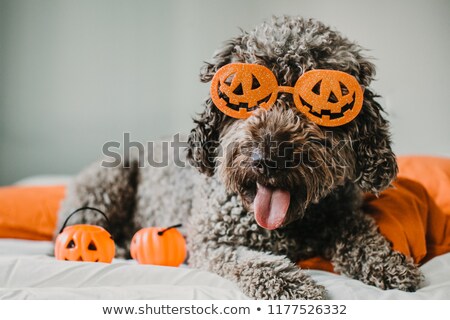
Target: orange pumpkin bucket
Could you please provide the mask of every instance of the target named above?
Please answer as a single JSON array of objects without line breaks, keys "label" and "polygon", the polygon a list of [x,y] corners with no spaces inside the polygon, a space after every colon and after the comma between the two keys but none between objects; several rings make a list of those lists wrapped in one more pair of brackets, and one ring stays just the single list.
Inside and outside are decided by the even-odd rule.
[{"label": "orange pumpkin bucket", "polygon": [[100,226],[81,224],[66,227],[68,220],[75,214],[83,210],[93,210],[103,215],[109,224],[109,220],[103,212],[95,208],[87,207],[83,207],[76,210],[69,215],[62,226],[61,230],[56,238],[54,251],[56,259],[61,260],[76,261],[99,262],[111,263],[112,260],[115,254],[115,244],[110,233]]},{"label": "orange pumpkin bucket", "polygon": [[166,266],[172,266],[176,267],[183,263],[186,257],[186,242],[183,236],[176,228],[181,227],[181,223],[167,228],[160,228],[156,227],[144,228],[140,230],[133,236],[130,248],[130,252],[133,259],[137,260],[141,264],[148,264]]}]

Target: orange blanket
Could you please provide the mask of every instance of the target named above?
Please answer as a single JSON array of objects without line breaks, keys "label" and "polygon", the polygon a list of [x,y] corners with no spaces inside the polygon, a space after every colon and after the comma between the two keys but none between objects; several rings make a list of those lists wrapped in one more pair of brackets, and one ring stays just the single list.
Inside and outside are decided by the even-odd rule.
[{"label": "orange blanket", "polygon": [[0,187],[0,238],[13,238],[35,240],[51,240],[57,223],[57,213],[61,201],[65,194],[65,186],[10,186],[8,187]]},{"label": "orange blanket", "polygon": [[[370,194],[366,195],[363,210],[374,217],[382,234],[393,244],[393,248],[413,258],[416,263],[421,264],[436,256],[450,251],[450,159],[427,157],[399,157],[398,162],[400,171],[397,180],[393,183],[393,187],[383,192],[378,198]],[[318,269],[329,271],[333,270],[331,263],[321,258],[317,257],[299,262],[301,268]]]}]

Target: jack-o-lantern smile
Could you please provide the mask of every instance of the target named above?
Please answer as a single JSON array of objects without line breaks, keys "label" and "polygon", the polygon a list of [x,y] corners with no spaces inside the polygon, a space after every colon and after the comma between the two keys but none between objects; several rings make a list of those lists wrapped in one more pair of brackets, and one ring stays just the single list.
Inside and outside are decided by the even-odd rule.
[{"label": "jack-o-lantern smile", "polygon": [[323,109],[316,111],[315,112],[315,107],[306,102],[303,98],[299,97],[303,106],[309,109],[308,110],[307,112],[317,117],[321,117],[328,116],[330,120],[342,118],[348,110],[352,110],[354,105],[354,102],[355,94],[353,94],[351,102],[346,104],[345,105],[341,107],[340,112],[333,112],[329,109]]},{"label": "jack-o-lantern smile", "polygon": [[347,73],[334,70],[312,70],[304,73],[297,81],[294,87],[279,86],[276,77],[269,69],[261,65],[251,64],[233,63],[220,68],[213,78],[210,91],[212,100],[217,108],[227,115],[234,118],[243,119],[250,117],[255,110],[259,108],[267,110],[274,104],[280,91],[293,94],[294,102],[298,110],[304,114],[312,121],[322,126],[334,127],[348,123],[358,115],[362,107],[363,101],[363,90],[355,78]]}]

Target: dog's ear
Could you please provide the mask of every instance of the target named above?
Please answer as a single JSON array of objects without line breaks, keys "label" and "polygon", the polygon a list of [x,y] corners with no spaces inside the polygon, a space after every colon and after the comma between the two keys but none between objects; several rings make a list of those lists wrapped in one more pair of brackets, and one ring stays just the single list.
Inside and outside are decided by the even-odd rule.
[{"label": "dog's ear", "polygon": [[[204,104],[205,109],[194,121],[196,127],[192,129],[188,139],[188,144],[187,157],[191,165],[195,167],[202,173],[212,176],[214,173],[218,151],[217,149],[219,145],[220,133],[225,125],[230,119],[216,108],[210,98]],[[213,59],[211,63],[205,63],[200,72],[200,80],[205,83],[211,81],[215,73],[223,66],[232,62],[233,54],[240,45],[242,41],[242,36],[239,36],[226,43],[223,47],[214,54]]]},{"label": "dog's ear", "polygon": [[219,112],[210,99],[205,102],[205,109],[194,121],[196,127],[191,130],[188,140],[187,158],[190,164],[198,169],[202,173],[212,176],[214,172],[218,150],[220,134],[221,129],[224,123],[225,114]]},{"label": "dog's ear", "polygon": [[391,182],[396,176],[398,170],[395,156],[392,151],[389,130],[389,123],[382,117],[383,110],[379,103],[375,101],[375,96],[370,90],[366,89],[364,93],[364,103],[361,112],[355,120],[357,125],[355,140],[353,147],[354,147],[356,159],[356,181],[364,192],[378,193],[390,186]]}]

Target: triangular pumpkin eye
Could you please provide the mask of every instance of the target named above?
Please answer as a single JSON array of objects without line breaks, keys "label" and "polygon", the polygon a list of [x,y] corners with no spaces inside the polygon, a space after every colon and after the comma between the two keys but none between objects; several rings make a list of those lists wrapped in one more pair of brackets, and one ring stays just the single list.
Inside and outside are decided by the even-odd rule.
[{"label": "triangular pumpkin eye", "polygon": [[74,241],[73,240],[69,240],[71,241],[67,244],[66,248],[70,249],[75,247],[76,246]]},{"label": "triangular pumpkin eye", "polygon": [[322,80],[321,80],[315,85],[314,86],[311,91],[317,95],[320,95],[320,89]]},{"label": "triangular pumpkin eye", "polygon": [[253,90],[259,88],[261,86],[260,83],[257,78],[253,75],[252,76],[252,85],[251,89]]},{"label": "triangular pumpkin eye", "polygon": [[95,243],[92,241],[91,241],[88,246],[88,250],[95,251],[97,250]]},{"label": "triangular pumpkin eye", "polygon": [[342,83],[340,81],[339,83],[341,90],[342,96],[344,96],[348,94],[349,92],[348,88]]}]

